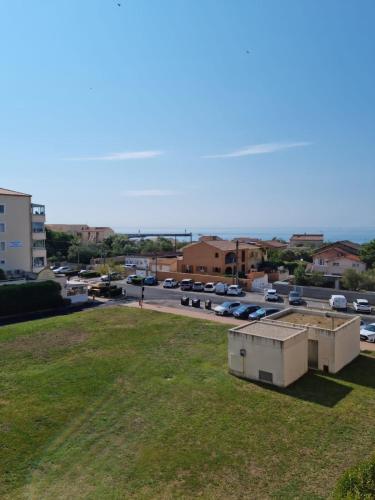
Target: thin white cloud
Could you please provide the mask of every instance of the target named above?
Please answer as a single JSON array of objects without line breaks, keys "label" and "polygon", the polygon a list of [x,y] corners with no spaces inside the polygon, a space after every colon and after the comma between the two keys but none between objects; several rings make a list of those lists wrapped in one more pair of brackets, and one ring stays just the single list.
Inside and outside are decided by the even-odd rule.
[{"label": "thin white cloud", "polygon": [[157,157],[162,155],[163,153],[162,151],[154,150],[147,150],[145,151],[135,151],[127,152],[111,153],[107,155],[99,156],[88,157],[84,157],[68,158],[68,160],[73,161],[121,161],[143,159],[149,159]]},{"label": "thin white cloud", "polygon": [[129,190],[122,193],[123,196],[128,197],[162,197],[175,196],[181,194],[177,191],[170,190],[152,189],[148,189],[146,190]]},{"label": "thin white cloud", "polygon": [[229,158],[249,156],[263,154],[267,154],[276,152],[288,149],[296,148],[310,145],[310,142],[279,142],[275,143],[267,143],[248,146],[228,153],[208,155],[202,157],[205,158]]}]

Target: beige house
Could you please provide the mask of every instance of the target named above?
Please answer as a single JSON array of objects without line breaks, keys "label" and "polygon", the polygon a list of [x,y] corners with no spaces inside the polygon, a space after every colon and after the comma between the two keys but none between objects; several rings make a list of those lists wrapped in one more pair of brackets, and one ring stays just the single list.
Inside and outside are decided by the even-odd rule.
[{"label": "beige house", "polygon": [[183,257],[178,262],[178,271],[184,273],[207,274],[221,274],[234,275],[238,264],[238,271],[246,274],[257,270],[258,266],[265,258],[265,250],[257,245],[239,242],[237,247],[237,243],[233,241],[214,239],[205,239],[205,240],[190,244],[182,248]]},{"label": "beige house", "polygon": [[53,231],[66,233],[70,234],[80,239],[82,243],[99,243],[103,241],[110,236],[115,234],[113,230],[109,227],[93,227],[83,224],[49,224],[45,227]]},{"label": "beige house", "polygon": [[318,248],[322,246],[324,242],[324,234],[312,234],[304,233],[302,234],[293,234],[289,242],[289,247],[293,248],[297,247],[301,247]]},{"label": "beige house", "polygon": [[0,188],[0,268],[12,275],[19,275],[32,272],[37,273],[46,266],[45,231],[45,205],[33,204],[30,195],[6,189]]},{"label": "beige house", "polygon": [[358,356],[360,351],[360,317],[337,313],[327,313],[299,308],[289,308],[260,321],[247,324],[230,330],[228,336],[228,354],[229,372],[240,377],[264,382],[285,387],[306,373],[308,369],[316,369],[330,373],[336,373]]},{"label": "beige house", "polygon": [[316,271],[321,272],[327,275],[333,275],[342,276],[347,269],[352,269],[361,272],[366,270],[366,264],[361,260],[359,255],[360,251],[360,245],[347,241],[340,241],[326,246],[314,252],[313,257],[313,263],[308,266],[308,271]]}]

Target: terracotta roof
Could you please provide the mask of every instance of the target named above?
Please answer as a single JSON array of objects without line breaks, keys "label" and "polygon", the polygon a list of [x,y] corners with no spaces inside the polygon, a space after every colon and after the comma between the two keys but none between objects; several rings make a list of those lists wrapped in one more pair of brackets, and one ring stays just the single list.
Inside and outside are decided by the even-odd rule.
[{"label": "terracotta roof", "polygon": [[299,240],[306,241],[323,241],[324,237],[324,235],[322,234],[309,234],[305,233],[303,234],[293,234],[290,240],[301,241]]},{"label": "terracotta roof", "polygon": [[262,240],[257,243],[258,246],[269,248],[285,248],[287,247],[287,243],[283,243],[279,241],[275,240],[266,240],[262,241]]},{"label": "terracotta roof", "polygon": [[31,195],[15,191],[9,190],[10,189],[0,188],[0,195],[4,195],[19,196],[31,197]]},{"label": "terracotta roof", "polygon": [[360,249],[360,245],[353,243],[349,241],[339,241],[334,243],[326,245],[319,249],[314,252],[313,255],[319,255],[323,253],[329,253],[330,251],[334,251],[344,253],[348,255],[352,255],[358,257]]},{"label": "terracotta roof", "polygon": [[[236,249],[236,242],[225,240],[220,241],[220,240],[213,240],[209,241],[205,241],[204,243],[208,245],[213,246],[223,251],[235,251]],[[240,241],[238,248],[241,250],[249,249],[252,245],[248,243],[241,243]],[[254,248],[256,248],[255,244],[254,246],[253,244]]]}]

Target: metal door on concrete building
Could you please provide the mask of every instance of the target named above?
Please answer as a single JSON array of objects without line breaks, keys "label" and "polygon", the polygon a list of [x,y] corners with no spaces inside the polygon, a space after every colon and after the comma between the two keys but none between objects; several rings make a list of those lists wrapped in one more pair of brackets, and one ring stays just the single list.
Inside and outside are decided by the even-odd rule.
[{"label": "metal door on concrete building", "polygon": [[308,364],[309,368],[316,369],[318,368],[318,341],[316,340],[308,340]]}]

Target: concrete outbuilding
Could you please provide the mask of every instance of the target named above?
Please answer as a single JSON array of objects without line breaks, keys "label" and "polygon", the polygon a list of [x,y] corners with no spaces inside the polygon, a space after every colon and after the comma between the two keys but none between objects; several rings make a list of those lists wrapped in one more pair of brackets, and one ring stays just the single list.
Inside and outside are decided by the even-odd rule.
[{"label": "concrete outbuilding", "polygon": [[286,387],[306,373],[309,369],[316,369],[330,373],[336,373],[358,356],[360,351],[360,317],[337,313],[327,313],[298,308],[289,308],[258,322],[253,322],[230,330],[228,336],[228,355],[229,373],[248,379],[261,381],[282,387]]}]

